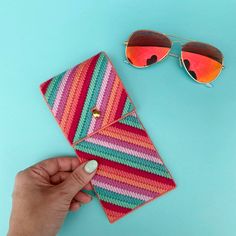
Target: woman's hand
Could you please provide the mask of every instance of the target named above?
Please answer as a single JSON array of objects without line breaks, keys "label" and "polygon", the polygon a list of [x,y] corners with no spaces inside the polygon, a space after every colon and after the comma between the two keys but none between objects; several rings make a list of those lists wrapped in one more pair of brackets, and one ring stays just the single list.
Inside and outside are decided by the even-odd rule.
[{"label": "woman's hand", "polygon": [[64,157],[61,158],[54,158],[43,161],[22,171],[17,174],[15,184],[13,195],[13,201],[12,212],[10,220],[10,226],[8,236],[38,236],[55,236],[60,228],[69,210],[74,211],[78,210],[82,204],[85,204],[91,201],[91,197],[85,193],[81,192],[83,188],[88,190],[92,188],[88,184],[94,175],[97,167],[97,162],[94,160],[79,165],[78,158]]}]

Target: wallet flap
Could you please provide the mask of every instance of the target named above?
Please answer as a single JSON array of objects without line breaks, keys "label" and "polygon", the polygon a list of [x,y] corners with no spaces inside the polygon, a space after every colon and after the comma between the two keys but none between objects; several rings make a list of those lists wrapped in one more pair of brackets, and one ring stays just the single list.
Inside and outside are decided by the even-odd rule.
[{"label": "wallet flap", "polygon": [[135,108],[110,60],[104,52],[101,52],[87,60],[41,84],[40,88],[49,107],[66,137],[73,146],[84,138],[90,135],[104,127],[127,115],[135,109]]},{"label": "wallet flap", "polygon": [[165,193],[175,188],[175,183],[170,173],[164,164],[159,154],[148,135],[145,129],[138,118],[135,111],[132,113],[93,135],[76,144],[74,148],[80,161],[83,162],[90,160],[96,160],[99,164],[96,174],[91,181],[92,185],[109,220],[112,223],[126,215],[141,206],[159,197]]}]

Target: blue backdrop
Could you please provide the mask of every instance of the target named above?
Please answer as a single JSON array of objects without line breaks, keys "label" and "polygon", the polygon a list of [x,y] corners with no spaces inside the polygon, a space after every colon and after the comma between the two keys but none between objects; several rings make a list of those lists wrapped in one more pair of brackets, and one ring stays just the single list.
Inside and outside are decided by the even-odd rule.
[{"label": "blue backdrop", "polygon": [[[74,155],[73,151],[59,129],[43,100],[39,90],[40,83],[102,50],[107,51],[137,108],[138,113],[166,164],[175,178],[177,185],[175,190],[148,204],[114,224],[110,225],[97,200],[85,206],[77,213],[70,213],[59,235],[78,236],[104,235],[141,236],[145,235],[182,236],[231,236],[235,234],[236,204],[236,144],[236,92],[235,65],[236,61],[235,28],[236,4],[235,0],[199,0],[159,1],[155,0],[117,1],[108,0],[92,1],[71,0],[11,1],[0,0],[0,149],[0,235],[6,235],[11,207],[11,197],[15,174],[26,167],[46,158],[58,155]],[[135,69],[123,63],[124,55],[124,42],[132,31],[138,29],[151,29],[211,43],[222,50],[225,56],[225,69],[214,84],[214,88],[210,89],[200,85],[191,80],[179,66],[177,58],[170,58],[159,64],[143,70]]]}]

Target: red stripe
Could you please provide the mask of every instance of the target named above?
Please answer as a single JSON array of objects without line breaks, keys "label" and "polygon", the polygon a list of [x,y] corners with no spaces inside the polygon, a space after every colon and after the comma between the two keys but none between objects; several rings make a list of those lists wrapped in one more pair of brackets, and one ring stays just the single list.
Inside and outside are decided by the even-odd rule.
[{"label": "red stripe", "polygon": [[122,133],[122,130],[125,130],[129,132],[137,134],[143,136],[148,137],[148,136],[145,130],[143,130],[127,125],[119,122],[115,122],[112,126],[117,128],[121,130]]},{"label": "red stripe", "polygon": [[115,116],[115,120],[121,117],[122,115],[122,114],[125,104],[127,96],[127,94],[125,90],[123,89],[122,93],[120,97],[117,109]]},{"label": "red stripe", "polygon": [[78,124],[80,120],[80,119],[84,104],[87,94],[90,83],[92,78],[93,72],[100,54],[99,54],[95,56],[94,57],[90,65],[86,74],[86,77],[81,91],[81,95],[78,102],[75,113],[74,112],[73,121],[68,135],[68,139],[72,144],[77,128]]},{"label": "red stripe", "polygon": [[126,214],[131,211],[133,210],[131,209],[115,205],[111,203],[107,202],[104,201],[100,199],[100,201],[104,208],[107,209],[112,210],[112,211],[121,213]]},{"label": "red stripe", "polygon": [[50,79],[40,85],[41,92],[45,95],[46,92],[49,85],[52,80],[53,79]]},{"label": "red stripe", "polygon": [[94,159],[98,161],[100,168],[103,164],[104,165],[104,169],[106,168],[105,166],[108,166],[114,168],[119,169],[123,171],[137,175],[137,180],[139,176],[141,176],[167,185],[174,186],[175,186],[175,182],[171,179],[148,172],[135,168],[125,165],[115,162],[102,158],[101,157],[77,150],[75,150],[79,158],[80,155],[83,159],[86,158],[87,160],[91,160]]}]

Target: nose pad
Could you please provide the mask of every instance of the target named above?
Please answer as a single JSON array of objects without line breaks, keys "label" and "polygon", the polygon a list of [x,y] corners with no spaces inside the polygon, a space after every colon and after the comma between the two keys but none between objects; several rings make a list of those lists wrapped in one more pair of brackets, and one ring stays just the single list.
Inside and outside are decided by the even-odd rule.
[{"label": "nose pad", "polygon": [[213,84],[209,83],[206,83],[205,86],[209,88],[213,88]]}]

